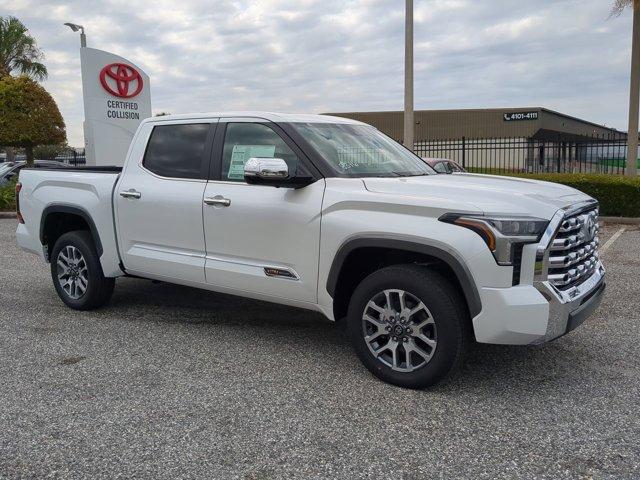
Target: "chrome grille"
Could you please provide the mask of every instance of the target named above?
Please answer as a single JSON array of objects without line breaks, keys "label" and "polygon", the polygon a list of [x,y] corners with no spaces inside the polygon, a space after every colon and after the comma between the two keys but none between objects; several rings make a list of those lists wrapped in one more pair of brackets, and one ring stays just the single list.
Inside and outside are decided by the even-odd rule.
[{"label": "chrome grille", "polygon": [[549,282],[561,290],[565,290],[578,285],[590,277],[598,265],[598,209],[594,209],[573,215],[564,219],[559,228],[555,238],[552,243],[549,254]]}]

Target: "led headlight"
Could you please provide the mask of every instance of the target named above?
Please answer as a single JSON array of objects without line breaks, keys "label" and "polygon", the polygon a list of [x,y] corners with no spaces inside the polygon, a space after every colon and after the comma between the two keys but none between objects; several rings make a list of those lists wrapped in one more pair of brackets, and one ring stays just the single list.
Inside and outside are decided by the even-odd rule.
[{"label": "led headlight", "polygon": [[439,217],[441,221],[465,227],[477,233],[485,242],[492,252],[497,263],[501,265],[512,265],[514,260],[514,247],[519,244],[534,243],[538,242],[550,221],[533,217],[527,217],[492,215],[486,216],[450,213]]}]

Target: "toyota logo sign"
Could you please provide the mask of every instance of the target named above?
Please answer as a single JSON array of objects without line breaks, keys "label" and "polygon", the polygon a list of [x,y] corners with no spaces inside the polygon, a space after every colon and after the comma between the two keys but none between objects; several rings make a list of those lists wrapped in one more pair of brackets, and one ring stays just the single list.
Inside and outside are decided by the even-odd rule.
[{"label": "toyota logo sign", "polygon": [[133,67],[129,65],[121,63],[112,63],[104,67],[100,72],[99,77],[102,87],[109,93],[117,97],[126,98],[130,98],[139,94],[143,88],[143,80],[139,72]]}]

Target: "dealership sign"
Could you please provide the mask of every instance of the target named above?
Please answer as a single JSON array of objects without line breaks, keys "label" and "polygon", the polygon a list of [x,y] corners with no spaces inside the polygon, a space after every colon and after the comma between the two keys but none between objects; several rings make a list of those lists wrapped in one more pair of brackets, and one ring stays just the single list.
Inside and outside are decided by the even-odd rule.
[{"label": "dealership sign", "polygon": [[149,77],[136,65],[121,57],[105,51],[83,47],[81,51],[82,79],[85,116],[84,130],[87,165],[122,165],[134,134],[138,126],[143,119],[151,116],[150,86]]}]

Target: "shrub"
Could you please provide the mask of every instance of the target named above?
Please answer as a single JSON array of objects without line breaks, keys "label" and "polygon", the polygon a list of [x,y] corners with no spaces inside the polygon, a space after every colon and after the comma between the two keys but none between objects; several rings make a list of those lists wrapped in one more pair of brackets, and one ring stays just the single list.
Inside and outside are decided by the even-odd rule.
[{"label": "shrub", "polygon": [[563,184],[577,189],[598,200],[600,204],[600,214],[608,216],[640,217],[640,177],[630,177],[618,175],[568,173],[539,173],[535,174],[515,173],[500,171],[490,171],[491,174],[525,178]]},{"label": "shrub", "polygon": [[15,201],[15,187],[16,181],[13,181],[0,187],[0,211],[11,211],[16,209]]}]

